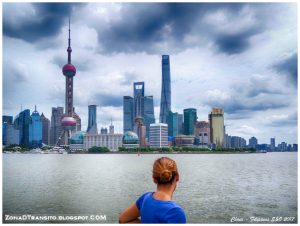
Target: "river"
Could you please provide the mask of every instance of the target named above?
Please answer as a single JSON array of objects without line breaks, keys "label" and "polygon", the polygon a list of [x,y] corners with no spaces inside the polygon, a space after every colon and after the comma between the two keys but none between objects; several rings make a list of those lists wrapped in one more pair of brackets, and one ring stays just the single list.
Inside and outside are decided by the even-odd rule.
[{"label": "river", "polygon": [[[3,214],[76,215],[102,216],[101,223],[117,223],[120,212],[145,192],[155,190],[155,185],[152,181],[151,175],[153,161],[161,156],[168,156],[176,160],[180,175],[180,180],[173,198],[185,211],[188,223],[257,223],[257,221],[278,220],[272,223],[281,223],[285,220],[289,223],[297,223],[297,153],[267,153],[265,154],[166,154],[143,154],[139,156],[135,154],[72,154],[67,155],[51,154],[3,154]],[[89,219],[82,222],[94,222]]]}]

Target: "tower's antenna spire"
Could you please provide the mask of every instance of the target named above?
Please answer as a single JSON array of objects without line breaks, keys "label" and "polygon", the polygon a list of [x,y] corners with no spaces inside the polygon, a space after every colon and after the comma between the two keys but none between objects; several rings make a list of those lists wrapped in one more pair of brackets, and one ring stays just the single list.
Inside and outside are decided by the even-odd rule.
[{"label": "tower's antenna spire", "polygon": [[68,50],[67,48],[68,54],[68,64],[71,64],[71,51],[72,53],[71,45],[70,30],[70,14],[69,17],[69,28],[68,33],[69,31],[68,45]]},{"label": "tower's antenna spire", "polygon": [[35,107],[35,113],[37,111],[36,108],[36,104]]}]

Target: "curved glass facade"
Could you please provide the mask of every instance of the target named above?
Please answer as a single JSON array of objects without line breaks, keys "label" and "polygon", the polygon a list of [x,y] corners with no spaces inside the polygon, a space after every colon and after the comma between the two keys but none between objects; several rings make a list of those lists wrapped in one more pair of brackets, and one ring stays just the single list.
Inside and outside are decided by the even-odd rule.
[{"label": "curved glass facade", "polygon": [[129,131],[125,132],[125,133],[122,140],[123,140],[123,144],[139,144],[139,139],[137,134],[131,131]]},{"label": "curved glass facade", "polygon": [[71,136],[71,137],[69,141],[70,144],[83,144],[84,137],[86,133],[84,131],[80,131],[75,133]]}]

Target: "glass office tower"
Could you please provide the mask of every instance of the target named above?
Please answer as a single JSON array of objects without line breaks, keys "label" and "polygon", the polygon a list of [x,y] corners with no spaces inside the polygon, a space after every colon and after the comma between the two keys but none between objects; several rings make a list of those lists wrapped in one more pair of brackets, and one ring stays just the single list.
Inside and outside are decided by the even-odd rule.
[{"label": "glass office tower", "polygon": [[29,126],[31,119],[30,114],[30,110],[28,109],[25,110],[19,113],[19,115],[15,118],[14,123],[14,127],[20,131],[19,134],[19,141],[20,145],[30,146],[29,145]]},{"label": "glass office tower", "polygon": [[146,136],[149,140],[150,124],[156,123],[155,122],[154,111],[153,96],[145,96],[144,99],[144,115],[143,113],[144,120],[144,124],[146,127]]},{"label": "glass office tower", "polygon": [[162,83],[161,96],[160,115],[160,123],[167,123],[167,118],[168,114],[171,109],[171,93],[170,74],[170,68],[169,55],[162,55]]},{"label": "glass office tower", "polygon": [[124,134],[128,131],[133,131],[134,121],[134,113],[133,115],[134,105],[133,98],[129,96],[124,96],[123,99],[123,128]]},{"label": "glass office tower", "polygon": [[42,144],[42,121],[40,116],[35,107],[35,111],[32,112],[31,116],[31,120],[29,126],[29,142],[31,147],[40,147]]},{"label": "glass office tower", "polygon": [[197,110],[193,108],[188,108],[190,109],[184,109],[184,134],[187,135],[194,135],[194,130],[197,119]]}]

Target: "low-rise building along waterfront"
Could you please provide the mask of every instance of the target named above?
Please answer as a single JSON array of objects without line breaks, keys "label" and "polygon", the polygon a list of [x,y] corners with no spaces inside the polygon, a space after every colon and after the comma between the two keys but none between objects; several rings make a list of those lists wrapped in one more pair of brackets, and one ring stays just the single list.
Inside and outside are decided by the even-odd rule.
[{"label": "low-rise building along waterfront", "polygon": [[83,147],[84,151],[88,151],[89,149],[90,148],[95,146],[98,147],[106,147],[112,151],[118,151],[118,147],[122,147],[122,142],[123,134],[101,134],[95,135],[87,134],[84,136]]}]

